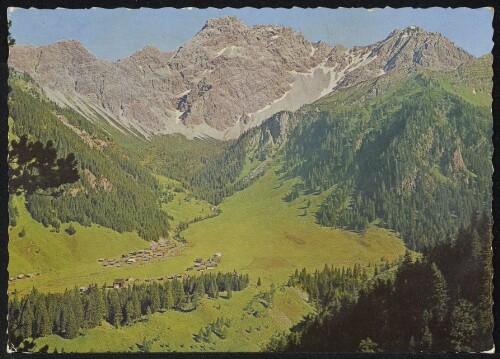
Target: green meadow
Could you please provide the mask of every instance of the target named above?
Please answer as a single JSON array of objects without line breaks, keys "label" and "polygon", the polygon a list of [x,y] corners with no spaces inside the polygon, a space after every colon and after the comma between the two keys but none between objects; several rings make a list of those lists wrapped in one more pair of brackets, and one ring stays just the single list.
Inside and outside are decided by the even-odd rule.
[{"label": "green meadow", "polygon": [[[11,277],[26,273],[41,272],[39,277],[12,282],[8,291],[18,290],[21,294],[34,286],[43,291],[58,291],[91,283],[111,283],[114,279],[131,277],[142,279],[183,273],[197,257],[206,258],[216,252],[222,252],[223,261],[217,269],[224,272],[235,269],[244,274],[248,273],[252,279],[262,278],[280,284],[286,281],[295,268],[320,269],[327,263],[338,267],[374,263],[384,257],[390,260],[397,258],[404,252],[404,244],[395,233],[371,225],[364,233],[359,234],[348,231],[323,227],[315,224],[314,207],[320,200],[314,196],[302,196],[288,204],[281,199],[290,191],[295,180],[282,181],[270,170],[266,175],[248,188],[230,197],[219,206],[222,212],[219,216],[191,224],[182,234],[188,243],[177,256],[141,265],[105,268],[98,262],[99,258],[119,258],[121,254],[148,247],[148,243],[133,233],[121,233],[99,226],[84,227],[73,223],[77,233],[71,236],[63,230],[69,225],[63,225],[59,234],[54,232],[31,218],[19,198],[16,202],[20,212],[17,226],[9,229],[10,239],[9,246],[10,258],[9,271]],[[178,194],[181,204],[176,198],[167,205],[172,209],[177,207],[177,213],[183,213],[185,219],[198,216],[210,209],[200,201],[184,202],[185,193]],[[307,200],[311,202],[308,213],[304,215]],[[20,238],[19,233],[24,227],[26,235]]]},{"label": "green meadow", "polygon": [[[148,247],[148,243],[138,237],[136,233],[120,233],[99,226],[83,227],[73,222],[76,233],[71,236],[64,231],[69,225],[63,225],[59,234],[31,219],[20,197],[15,201],[20,213],[17,226],[10,229],[10,277],[39,271],[41,276],[10,282],[9,292],[16,290],[23,296],[33,287],[45,292],[60,292],[75,286],[84,286],[91,283],[110,284],[114,279],[131,277],[142,280],[167,275],[183,273],[197,257],[207,258],[217,252],[222,252],[222,261],[215,271],[227,272],[233,270],[250,276],[250,287],[233,295],[228,301],[223,295],[217,300],[205,298],[199,308],[191,312],[168,311],[147,316],[135,324],[117,329],[105,323],[74,339],[64,339],[56,335],[37,339],[37,348],[49,345],[49,351],[58,350],[81,352],[94,351],[138,351],[144,341],[150,351],[257,351],[276,333],[286,331],[313,309],[301,291],[283,286],[296,268],[322,269],[325,263],[338,267],[349,266],[359,263],[369,271],[382,260],[394,260],[404,253],[405,247],[397,234],[371,224],[364,233],[321,227],[315,223],[314,213],[324,195],[301,195],[292,202],[282,201],[298,180],[282,180],[271,170],[243,191],[238,192],[219,205],[220,215],[191,224],[181,234],[188,243],[178,244],[180,251],[176,256],[143,265],[105,268],[98,262],[98,258],[119,258],[121,254]],[[210,211],[209,204],[191,197],[188,191],[175,193],[173,200],[162,206],[174,219],[174,224],[192,219]],[[209,343],[195,341],[194,336],[201,328],[215,321],[219,316],[231,320],[227,338],[223,339],[216,337]],[[271,285],[277,288],[271,302],[266,307],[259,298],[259,293],[271,290]],[[19,233],[24,227],[26,236],[20,238]],[[259,277],[263,283],[261,287],[255,286]],[[165,185],[170,180],[159,178]],[[248,309],[257,306],[256,311]],[[186,272],[193,275],[197,272]]]},{"label": "green meadow", "polygon": [[[311,306],[304,301],[301,293],[296,289],[283,287],[276,289],[270,303],[263,303],[258,300],[259,293],[270,289],[263,283],[262,287],[256,287],[255,283],[243,291],[234,293],[233,297],[229,300],[222,297],[216,300],[205,298],[194,312],[185,313],[176,311],[168,311],[164,313],[157,313],[144,317],[135,324],[117,329],[106,322],[100,326],[89,331],[75,339],[66,339],[53,335],[36,340],[37,349],[47,345],[51,353],[55,348],[59,351],[72,352],[92,351],[99,352],[121,352],[138,351],[145,340],[151,342],[149,350],[153,352],[163,352],[170,351],[174,352],[191,351],[199,352],[212,351],[257,351],[268,342],[269,338],[279,332],[286,331],[304,315],[312,311]],[[193,338],[201,328],[214,321],[221,317],[231,321],[226,338],[222,339],[214,335],[208,343],[203,341],[198,342]]]},{"label": "green meadow", "polygon": [[187,222],[191,221],[197,217],[205,217],[211,213],[212,206],[208,202],[195,198],[190,191],[182,187],[181,183],[175,180],[159,175],[155,175],[155,178],[166,188],[173,198],[168,203],[162,203],[162,207],[168,214],[172,218],[170,222],[172,228],[176,228],[181,222]]},{"label": "green meadow", "polygon": [[[345,266],[352,266],[357,263],[366,264],[377,261],[383,256],[392,260],[401,255],[405,248],[401,240],[393,233],[371,225],[363,235],[343,230],[321,227],[315,223],[314,215],[316,203],[320,203],[319,196],[302,196],[289,204],[281,200],[291,189],[295,181],[284,181],[279,179],[272,170],[268,173],[244,191],[238,192],[221,204],[222,214],[214,218],[191,225],[183,234],[189,245],[188,251],[202,257],[210,256],[215,250],[223,253],[222,271],[236,269],[243,273],[248,273],[251,278],[261,277],[266,280],[281,283],[286,281],[295,268],[320,269],[327,263],[340,267]],[[308,200],[312,201],[308,212],[304,215]]]}]

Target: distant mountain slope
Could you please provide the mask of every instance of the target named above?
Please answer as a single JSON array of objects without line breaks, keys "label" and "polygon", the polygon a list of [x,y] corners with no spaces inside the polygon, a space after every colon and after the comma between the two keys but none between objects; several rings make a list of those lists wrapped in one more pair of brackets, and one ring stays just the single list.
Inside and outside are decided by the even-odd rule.
[{"label": "distant mountain slope", "polygon": [[[382,220],[382,225],[400,232],[404,240],[415,249],[448,237],[471,213],[473,209],[488,209],[491,205],[492,146],[491,142],[492,128],[491,109],[487,106],[477,106],[446,90],[432,73],[416,73],[411,76],[377,87],[377,80],[365,84],[349,97],[333,96],[318,102],[303,111],[304,120],[300,121],[289,135],[289,140],[283,149],[285,166],[283,171],[289,176],[300,176],[304,181],[295,191],[323,191],[333,189],[317,213],[317,221],[323,225],[363,230],[368,223],[378,218]],[[385,94],[362,100],[366,93],[374,90]]]},{"label": "distant mountain slope", "polygon": [[81,180],[66,188],[66,194],[57,198],[40,195],[33,195],[26,198],[28,210],[35,219],[45,225],[58,229],[61,222],[75,221],[87,226],[94,223],[120,231],[137,231],[142,238],[149,240],[155,240],[168,234],[167,214],[160,209],[159,199],[160,195],[160,187],[157,182],[145,168],[126,156],[123,149],[116,145],[110,135],[71,109],[63,109],[45,99],[29,76],[11,73],[10,80],[11,92],[9,98],[9,111],[13,121],[12,134],[17,137],[27,133],[31,140],[54,141],[59,156],[65,156],[71,152],[75,153],[80,168]]},{"label": "distant mountain slope", "polygon": [[267,120],[260,126],[248,131],[214,158],[185,176],[183,183],[201,197],[213,203],[220,203],[224,198],[249,185],[269,169],[271,163],[281,163],[280,176],[287,178],[298,177],[302,179],[283,200],[291,202],[300,196],[322,193],[328,194],[316,214],[317,222],[326,226],[342,227],[362,231],[369,222],[379,219],[381,225],[399,232],[410,247],[419,248],[444,238],[454,231],[470,214],[473,209],[489,208],[491,204],[491,174],[492,135],[491,96],[483,90],[487,88],[484,78],[491,78],[490,62],[473,60],[463,67],[470,67],[468,72],[478,74],[473,83],[484,83],[484,89],[473,92],[470,86],[460,78],[462,71],[436,72],[415,69],[408,72],[402,69],[339,91],[293,113],[281,112]]},{"label": "distant mountain slope", "polygon": [[403,30],[395,30],[386,39],[369,46],[348,49],[323,43],[311,43],[301,34],[289,28],[277,26],[246,26],[233,16],[209,20],[196,36],[173,53],[164,53],[152,47],[147,47],[129,57],[113,62],[98,59],[76,41],[63,41],[50,45],[37,47],[21,45],[10,49],[9,66],[28,73],[43,87],[50,98],[62,105],[66,105],[87,116],[97,112],[113,124],[148,137],[159,134],[181,133],[190,138],[207,136],[219,139],[233,139],[252,127],[257,126],[267,118],[282,110],[296,111],[300,106],[313,102],[337,88],[348,87],[395,70],[407,70],[417,67],[440,71],[455,69],[472,57],[440,34],[428,32],[413,26]]}]

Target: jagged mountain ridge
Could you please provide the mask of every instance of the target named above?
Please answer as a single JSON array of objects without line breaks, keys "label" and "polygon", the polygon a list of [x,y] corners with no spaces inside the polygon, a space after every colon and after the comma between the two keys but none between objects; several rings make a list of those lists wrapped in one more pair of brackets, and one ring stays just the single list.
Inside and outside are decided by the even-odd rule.
[{"label": "jagged mountain ridge", "polygon": [[182,133],[189,138],[206,136],[221,139],[232,139],[281,110],[297,110],[300,106],[313,102],[337,89],[348,87],[382,75],[389,71],[421,67],[437,70],[453,70],[472,57],[440,34],[427,32],[414,26],[392,32],[387,38],[372,45],[347,49],[340,45],[332,46],[322,42],[311,43],[301,34],[290,28],[278,26],[246,26],[234,16],[208,20],[203,28],[189,41],[173,53],[165,53],[149,46],[129,57],[112,62],[96,58],[77,41],[71,40],[38,47],[27,45],[13,46],[9,59],[9,66],[29,74],[40,84],[50,98],[61,104],[71,107],[89,117],[99,114],[115,125],[150,137],[157,134]]}]

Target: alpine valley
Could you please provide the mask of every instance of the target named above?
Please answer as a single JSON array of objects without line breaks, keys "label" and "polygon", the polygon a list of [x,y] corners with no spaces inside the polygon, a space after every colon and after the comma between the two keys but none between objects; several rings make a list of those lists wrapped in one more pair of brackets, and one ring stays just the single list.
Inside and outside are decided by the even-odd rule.
[{"label": "alpine valley", "polygon": [[175,52],[166,53],[150,46],[114,62],[97,58],[77,41],[67,40],[44,46],[14,45],[10,47],[9,139],[53,142],[59,156],[75,155],[81,180],[63,186],[63,195],[12,195],[9,202],[9,337],[12,349],[24,351],[104,352],[149,351],[483,351],[492,347],[491,288],[492,112],[492,56],[474,57],[443,36],[415,26],[395,30],[373,45],[349,48],[309,42],[300,32],[281,26],[247,26],[235,17],[210,18],[199,32]]}]

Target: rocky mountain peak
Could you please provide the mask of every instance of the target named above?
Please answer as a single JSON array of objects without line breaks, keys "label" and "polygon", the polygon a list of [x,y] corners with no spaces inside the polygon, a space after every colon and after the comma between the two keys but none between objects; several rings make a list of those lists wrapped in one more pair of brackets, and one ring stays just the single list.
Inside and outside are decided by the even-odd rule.
[{"label": "rocky mountain peak", "polygon": [[411,25],[403,29],[396,29],[391,32],[388,37],[389,38],[395,36],[405,35],[424,34],[429,34],[426,30],[422,28],[415,25]]},{"label": "rocky mountain peak", "polygon": [[49,46],[58,47],[64,47],[76,49],[82,49],[88,51],[83,44],[79,41],[75,39],[66,39],[55,42],[51,45],[47,45]]},{"label": "rocky mountain peak", "polygon": [[223,16],[223,17],[208,19],[205,24],[202,30],[209,29],[214,29],[235,28],[241,28],[246,27],[237,17],[233,16]]},{"label": "rocky mountain peak", "polygon": [[421,28],[416,26],[410,26],[402,30],[399,29],[395,30],[384,40],[375,44],[374,49],[375,52],[388,60],[386,65],[383,71],[388,71],[397,68],[409,68],[417,66],[423,66],[433,70],[455,69],[466,61],[470,60],[472,56],[462,49],[458,47],[450,40],[438,33],[428,32]]},{"label": "rocky mountain peak", "polygon": [[131,55],[134,56],[153,55],[157,55],[161,54],[161,51],[155,47],[151,45],[149,45]]},{"label": "rocky mountain peak", "polygon": [[67,55],[74,58],[83,57],[90,60],[91,59],[93,60],[97,58],[79,41],[72,39],[68,39],[66,40],[62,40],[46,46],[45,48],[47,51],[51,51],[58,52],[64,55]]},{"label": "rocky mountain peak", "polygon": [[142,49],[132,54],[129,59],[135,62],[142,62],[150,60],[156,62],[160,60],[168,60],[172,55],[172,53],[166,53],[161,51],[154,46],[148,45]]}]

